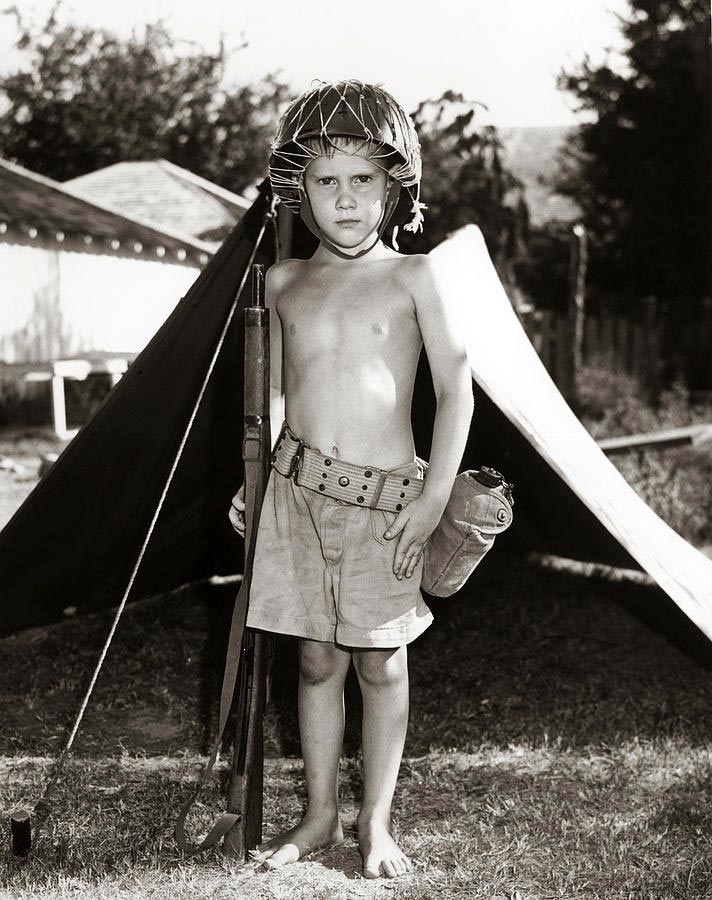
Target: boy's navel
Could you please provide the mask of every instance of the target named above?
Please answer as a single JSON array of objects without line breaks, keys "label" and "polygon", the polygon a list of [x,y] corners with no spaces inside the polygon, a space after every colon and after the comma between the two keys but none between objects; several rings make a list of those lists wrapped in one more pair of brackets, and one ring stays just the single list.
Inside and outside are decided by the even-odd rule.
[{"label": "boy's navel", "polygon": [[372,323],[371,328],[372,332],[376,334],[382,334],[383,330],[380,324],[376,323]]},{"label": "boy's navel", "polygon": [[296,333],[296,327],[294,323],[292,323],[291,325],[290,323],[289,330],[290,334],[293,335]]}]

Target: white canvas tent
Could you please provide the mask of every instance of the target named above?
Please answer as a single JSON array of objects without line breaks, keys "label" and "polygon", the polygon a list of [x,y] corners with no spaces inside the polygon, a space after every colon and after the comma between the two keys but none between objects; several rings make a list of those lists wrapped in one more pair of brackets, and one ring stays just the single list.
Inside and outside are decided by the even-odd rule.
[{"label": "white canvas tent", "polygon": [[612,535],[655,580],[695,624],[712,640],[712,561],[689,544],[654,513],[623,478],[572,412],[544,367],[515,314],[492,263],[479,228],[470,225],[432,251],[431,256],[440,292],[451,302],[461,321],[473,377],[482,389]]}]

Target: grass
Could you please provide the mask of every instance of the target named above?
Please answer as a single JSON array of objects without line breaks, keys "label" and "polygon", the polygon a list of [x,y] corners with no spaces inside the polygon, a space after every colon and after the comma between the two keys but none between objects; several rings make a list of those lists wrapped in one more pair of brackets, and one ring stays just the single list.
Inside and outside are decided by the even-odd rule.
[{"label": "grass", "polygon": [[67,441],[60,441],[50,429],[15,427],[17,428],[3,428],[0,432],[0,457],[6,456],[19,465],[20,471],[15,471],[0,469],[0,529],[4,526],[37,482],[41,453],[60,453]]},{"label": "grass", "polygon": [[[349,694],[347,739],[339,791],[348,835],[343,846],[319,852],[283,873],[261,873],[229,863],[216,851],[191,860],[178,854],[170,835],[176,810],[197,775],[202,752],[214,725],[216,685],[221,663],[213,641],[232,591],[209,586],[131,605],[126,611],[45,829],[36,839],[33,860],[18,869],[5,856],[0,863],[0,896],[76,898],[150,897],[331,898],[533,898],[702,898],[712,895],[712,763],[711,648],[660,591],[638,585],[612,584],[538,568],[522,560],[490,557],[484,562],[468,597],[434,603],[436,623],[411,650],[411,723],[394,812],[398,837],[417,864],[414,875],[394,883],[361,880],[353,824],[359,801],[358,702],[353,690]],[[32,805],[45,781],[63,727],[69,726],[111,615],[101,613],[16,635],[0,642],[3,673],[0,749],[0,808],[5,818],[13,808]],[[292,644],[279,643],[272,703],[266,721],[265,834],[290,826],[303,808],[305,793],[294,712],[295,668]],[[225,764],[206,790],[189,828],[195,837],[224,806]]]},{"label": "grass", "polygon": [[[28,897],[55,892],[54,896],[114,897],[124,892],[159,898],[196,896],[283,897],[513,897],[518,890],[521,897],[703,897],[712,876],[710,838],[712,787],[709,753],[699,748],[674,746],[669,740],[657,746],[637,742],[585,754],[558,747],[486,749],[473,753],[435,751],[404,763],[395,813],[400,840],[417,865],[413,876],[394,883],[370,883],[358,877],[359,859],[351,825],[357,796],[353,786],[354,762],[342,767],[340,794],[348,828],[343,846],[315,853],[307,861],[278,873],[256,873],[254,866],[237,867],[214,853],[196,863],[177,856],[167,831],[174,799],[196,771],[193,759],[127,759],[71,765],[56,804],[62,808],[51,829],[37,840],[37,859],[14,875],[14,897]],[[287,827],[299,813],[303,799],[300,763],[274,759],[267,764],[266,824],[269,831]],[[40,782],[46,762],[16,760],[12,775],[26,786]],[[218,806],[221,800],[214,788],[205,797]]]},{"label": "grass", "polygon": [[[655,451],[640,451],[611,457],[613,462],[632,486],[663,520],[695,546],[712,548],[712,451],[708,445]],[[603,364],[583,368],[577,379],[580,397],[580,417],[591,434],[596,438],[642,433],[699,423],[712,423],[712,396],[708,393],[693,397],[682,382],[676,382],[660,393],[654,403],[646,399],[635,379],[620,372],[613,372]]]},{"label": "grass", "polygon": [[[352,679],[347,690],[347,732],[339,787],[347,840],[280,872],[266,873],[232,863],[215,850],[192,859],[179,854],[171,837],[175,813],[195,780],[215,727],[226,623],[236,588],[201,585],[129,606],[124,615],[44,826],[35,834],[33,856],[21,867],[0,852],[0,898],[192,900],[196,898],[347,898],[480,898],[490,900],[703,900],[712,896],[712,647],[659,590],[641,584],[614,582],[546,568],[493,551],[458,598],[432,602],[436,623],[410,648],[411,721],[394,809],[396,835],[416,866],[405,880],[369,882],[362,879],[353,825],[360,798],[359,697]],[[5,822],[12,810],[37,801],[77,710],[113,614],[107,611],[0,639],[0,814]],[[669,523],[699,545],[712,542],[712,475],[709,450],[637,454],[615,460],[632,483]],[[265,835],[289,827],[303,810],[305,791],[295,712],[297,675],[293,642],[277,642],[271,704],[266,717]],[[693,405],[680,387],[663,396],[656,407],[645,406],[622,377],[599,371],[586,376],[582,417],[595,437],[712,420],[710,404]],[[0,525],[35,483],[38,452],[58,449],[51,436],[18,431],[3,435],[0,452],[26,465],[24,475],[0,471]],[[188,824],[197,837],[225,805],[226,763],[222,761]]]}]

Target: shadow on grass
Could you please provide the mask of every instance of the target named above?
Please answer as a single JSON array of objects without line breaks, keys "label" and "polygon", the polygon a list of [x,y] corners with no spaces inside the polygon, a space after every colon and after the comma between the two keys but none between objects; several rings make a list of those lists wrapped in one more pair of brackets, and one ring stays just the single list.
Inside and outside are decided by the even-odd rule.
[{"label": "shadow on grass", "polygon": [[[546,570],[513,557],[487,559],[464,592],[452,599],[429,599],[436,619],[432,628],[410,647],[411,719],[405,755],[418,756],[435,747],[470,750],[488,742],[501,746],[513,741],[537,744],[556,741],[571,746],[679,736],[694,743],[707,741],[712,720],[709,697],[712,645],[661,591],[643,586],[600,581]],[[271,707],[267,716],[268,747],[278,755],[299,755],[296,709],[297,658],[294,640],[279,638],[276,649]],[[360,694],[352,671],[347,687],[346,756],[358,751],[361,711]]]},{"label": "shadow on grass", "polygon": [[674,646],[687,658],[708,672],[712,671],[712,641],[705,636],[661,588],[632,585],[625,588],[617,584],[618,591],[611,592],[611,601],[617,603],[628,613],[636,618],[646,628],[654,632]]},{"label": "shadow on grass", "polygon": [[[513,896],[516,886],[524,896],[679,898],[702,898],[711,873],[707,850],[712,802],[712,782],[705,752],[673,751],[669,758],[653,749],[633,745],[600,755],[560,750],[492,750],[473,755],[442,753],[405,761],[393,810],[397,829],[406,851],[425,866],[432,880],[422,883],[412,897],[461,897],[470,883],[473,897]],[[0,858],[0,884],[47,893],[73,879],[98,885],[106,879],[129,879],[131,883],[167,888],[176,869],[188,864],[196,878],[224,877],[219,849],[187,860],[176,852],[171,834],[174,812],[196,775],[191,762],[122,759],[71,763],[57,793],[54,815],[35,844],[34,858],[19,871]],[[323,851],[289,874],[293,890],[307,879],[340,877],[359,882],[360,862],[353,835],[353,815],[358,802],[358,764],[348,760],[342,768],[339,797],[344,808],[347,839],[343,845]],[[270,761],[265,786],[265,833],[271,834],[292,825],[305,807],[302,767],[289,760]],[[4,810],[43,780],[43,765],[32,762],[19,764],[0,790],[0,806]],[[201,834],[225,801],[217,782],[208,784],[189,822],[188,834]],[[250,891],[235,887],[235,896],[266,896],[269,887],[248,868],[240,870]],[[334,889],[313,896],[346,896]],[[434,879],[443,884],[442,892],[433,890]]]},{"label": "shadow on grass", "polygon": [[674,784],[666,788],[662,799],[651,824],[657,829],[666,831],[682,830],[697,834],[702,838],[712,834],[712,762],[706,768],[697,770],[677,778]]},{"label": "shadow on grass", "polygon": [[514,556],[486,559],[463,593],[449,600],[430,601],[437,621],[410,650],[412,708],[410,733],[406,754],[417,756],[434,747],[469,749],[484,742],[502,746],[513,740],[538,745],[551,740],[574,746],[599,743],[616,743],[633,738],[650,739],[678,735],[693,743],[707,741],[712,721],[709,699],[712,646],[666,596],[657,590],[623,583],[616,584],[543,569]]},{"label": "shadow on grass", "polygon": [[[707,742],[712,724],[712,708],[709,702],[712,647],[660,591],[627,584],[613,584],[544,569],[502,553],[486,559],[461,594],[449,600],[430,599],[436,623],[409,648],[411,715],[405,754],[414,758],[436,748],[471,750],[487,743],[504,747],[511,741],[537,746],[551,742],[574,746],[680,736],[692,745]],[[88,708],[73,752],[79,755],[204,752],[214,738],[228,624],[237,586],[213,587],[206,585],[127,607]],[[0,702],[0,716],[7,725],[0,735],[0,754],[55,755],[78,708],[112,618],[109,611],[18,634],[0,641],[4,676]],[[272,678],[271,703],[264,723],[267,756],[298,756],[296,640],[277,637]],[[347,689],[346,756],[358,753],[361,711],[358,688],[352,673]]]}]

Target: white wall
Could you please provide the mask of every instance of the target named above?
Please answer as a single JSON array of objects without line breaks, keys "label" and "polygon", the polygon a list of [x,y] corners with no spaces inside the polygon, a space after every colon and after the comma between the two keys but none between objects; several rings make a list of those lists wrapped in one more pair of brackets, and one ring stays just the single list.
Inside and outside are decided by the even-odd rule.
[{"label": "white wall", "polygon": [[136,353],[143,348],[199,274],[199,269],[152,261],[59,251],[0,243],[0,362],[40,362],[93,351],[112,351],[122,353]]}]

